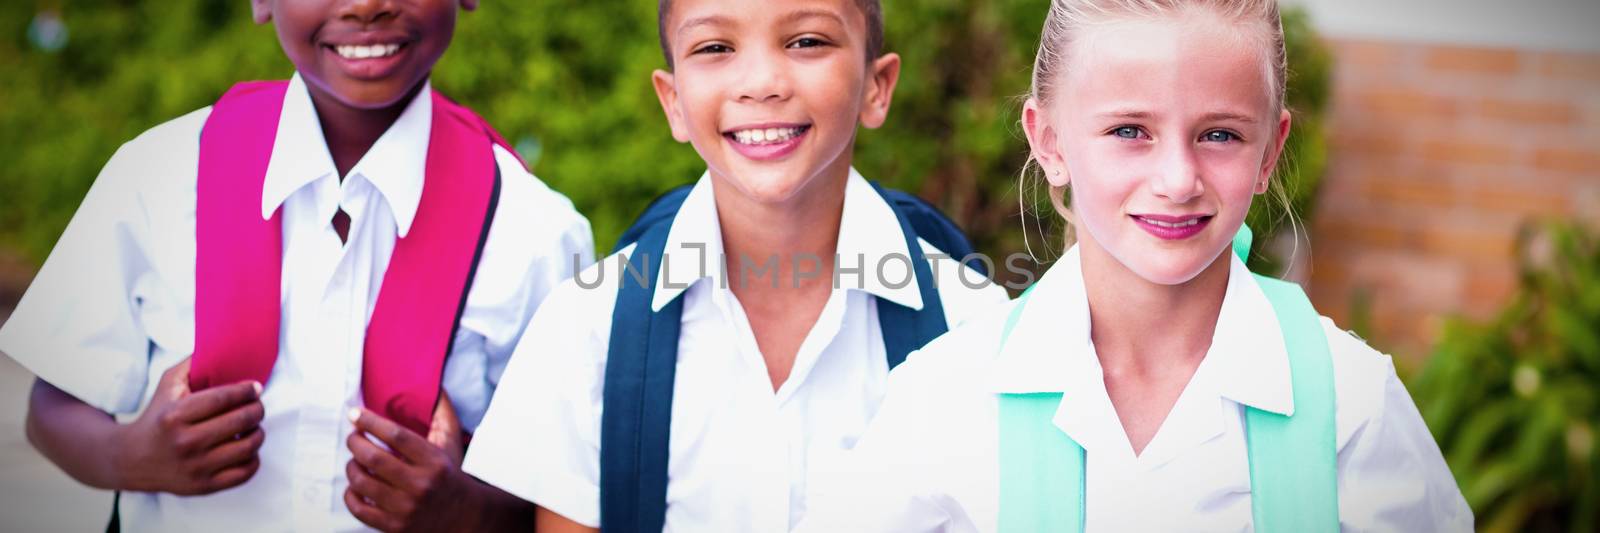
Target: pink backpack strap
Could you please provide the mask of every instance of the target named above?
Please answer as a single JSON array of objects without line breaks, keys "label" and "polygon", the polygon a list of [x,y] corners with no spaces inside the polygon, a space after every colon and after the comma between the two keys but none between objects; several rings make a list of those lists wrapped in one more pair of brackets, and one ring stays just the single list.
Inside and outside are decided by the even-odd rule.
[{"label": "pink backpack strap", "polygon": [[[426,434],[439,393],[444,361],[449,353],[497,203],[500,177],[491,146],[505,142],[476,115],[434,92],[432,122],[422,196],[409,235],[397,240],[368,328],[363,358],[363,400],[368,407],[421,434]],[[231,88],[215,106],[201,134],[197,195],[195,348],[189,379],[194,390],[245,380],[268,381],[278,353],[281,304],[282,235],[280,212],[265,220],[260,216],[262,192],[288,82],[246,82]]]},{"label": "pink backpack strap", "polygon": [[195,294],[195,343],[190,372],[190,387],[195,390],[246,380],[266,382],[277,357],[279,345],[281,250],[281,216],[276,212],[267,220],[261,216],[262,192],[287,85],[285,81],[244,82],[231,88],[213,107],[201,133],[198,159]]},{"label": "pink backpack strap", "polygon": [[494,213],[499,193],[499,174],[492,150],[494,138],[474,114],[434,92],[432,121],[423,194],[412,227],[406,238],[398,239],[367,332],[363,364],[363,395],[366,405],[416,432],[426,435],[438,398],[444,362],[449,352]]}]

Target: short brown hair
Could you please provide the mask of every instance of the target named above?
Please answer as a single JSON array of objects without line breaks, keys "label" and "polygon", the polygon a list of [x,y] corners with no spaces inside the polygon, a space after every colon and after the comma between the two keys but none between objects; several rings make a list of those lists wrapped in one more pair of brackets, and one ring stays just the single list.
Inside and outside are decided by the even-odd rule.
[{"label": "short brown hair", "polygon": [[[866,45],[866,57],[869,62],[879,57],[882,52],[884,37],[883,20],[881,4],[879,0],[853,0],[863,14],[866,21],[867,40]],[[658,7],[658,33],[663,54],[669,69],[673,67],[674,63],[667,34],[666,24],[667,16],[671,8],[672,0],[659,0]]]}]

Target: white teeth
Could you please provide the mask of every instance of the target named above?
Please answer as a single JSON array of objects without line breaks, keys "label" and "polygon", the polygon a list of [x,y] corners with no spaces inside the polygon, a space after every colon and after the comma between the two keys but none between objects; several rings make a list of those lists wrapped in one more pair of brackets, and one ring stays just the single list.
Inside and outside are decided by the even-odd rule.
[{"label": "white teeth", "polygon": [[744,144],[754,145],[769,144],[787,141],[797,136],[802,132],[804,128],[769,128],[765,129],[754,129],[740,130],[732,132],[735,141]]},{"label": "white teeth", "polygon": [[386,57],[394,54],[400,49],[401,45],[397,44],[377,44],[375,45],[341,45],[335,47],[335,51],[342,57],[349,59],[361,59],[382,57]]},{"label": "white teeth", "polygon": [[1178,228],[1192,226],[1199,222],[1199,218],[1190,219],[1182,222],[1172,223],[1156,220],[1149,218],[1141,217],[1141,219],[1153,225],[1166,228]]}]

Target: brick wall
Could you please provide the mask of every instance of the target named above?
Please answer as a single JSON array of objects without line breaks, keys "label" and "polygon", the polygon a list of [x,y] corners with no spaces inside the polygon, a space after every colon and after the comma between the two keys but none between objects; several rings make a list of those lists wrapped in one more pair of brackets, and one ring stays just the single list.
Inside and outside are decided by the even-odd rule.
[{"label": "brick wall", "polygon": [[1312,295],[1322,312],[1347,325],[1359,292],[1369,295],[1375,345],[1413,364],[1424,357],[1444,317],[1458,313],[1477,318],[1488,317],[1506,301],[1516,285],[1512,251],[1518,227],[1534,217],[1577,217],[1600,225],[1600,54],[1563,53],[1342,39],[1331,41],[1337,61],[1330,135],[1330,166],[1312,222]]}]

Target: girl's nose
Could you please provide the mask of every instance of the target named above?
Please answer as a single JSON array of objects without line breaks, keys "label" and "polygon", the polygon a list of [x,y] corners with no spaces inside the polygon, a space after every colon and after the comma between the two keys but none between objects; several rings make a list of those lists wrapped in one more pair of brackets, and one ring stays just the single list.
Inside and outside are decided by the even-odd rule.
[{"label": "girl's nose", "polygon": [[1184,204],[1201,195],[1205,192],[1193,146],[1187,142],[1167,146],[1161,155],[1161,159],[1153,176],[1152,192],[1176,204]]}]

